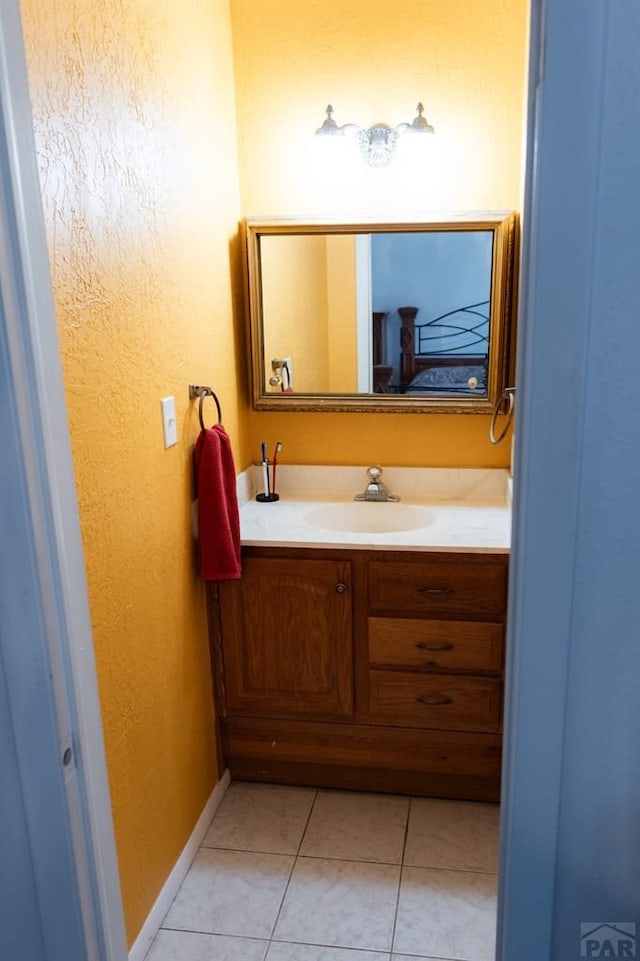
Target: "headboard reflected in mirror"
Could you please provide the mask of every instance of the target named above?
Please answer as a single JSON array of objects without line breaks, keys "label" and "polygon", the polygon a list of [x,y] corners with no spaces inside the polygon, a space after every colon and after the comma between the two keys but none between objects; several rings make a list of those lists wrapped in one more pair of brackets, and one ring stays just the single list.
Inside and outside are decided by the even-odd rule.
[{"label": "headboard reflected in mirror", "polygon": [[242,226],[245,259],[252,395],[255,410],[454,412],[491,413],[510,377],[509,365],[513,324],[517,218],[512,211],[443,216],[422,222],[367,222],[246,219]]}]

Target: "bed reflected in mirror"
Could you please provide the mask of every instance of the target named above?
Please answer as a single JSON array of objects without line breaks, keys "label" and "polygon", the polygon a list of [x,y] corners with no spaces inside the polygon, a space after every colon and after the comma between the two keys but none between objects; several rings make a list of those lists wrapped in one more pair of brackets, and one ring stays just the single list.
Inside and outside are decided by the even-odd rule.
[{"label": "bed reflected in mirror", "polygon": [[513,288],[516,220],[513,214],[497,213],[412,224],[326,223],[291,221],[246,221],[244,227],[247,273],[253,402],[256,409],[303,410],[464,410],[484,412],[491,410],[506,381]]}]

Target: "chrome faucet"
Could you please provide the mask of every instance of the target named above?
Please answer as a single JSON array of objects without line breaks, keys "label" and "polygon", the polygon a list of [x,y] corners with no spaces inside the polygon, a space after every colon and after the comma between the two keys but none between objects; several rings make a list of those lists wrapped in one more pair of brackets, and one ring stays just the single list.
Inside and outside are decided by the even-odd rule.
[{"label": "chrome faucet", "polygon": [[364,492],[353,497],[355,501],[391,502],[396,502],[401,499],[397,496],[390,494],[387,487],[380,479],[383,472],[381,467],[377,466],[372,466],[367,469],[367,473],[369,480]]}]

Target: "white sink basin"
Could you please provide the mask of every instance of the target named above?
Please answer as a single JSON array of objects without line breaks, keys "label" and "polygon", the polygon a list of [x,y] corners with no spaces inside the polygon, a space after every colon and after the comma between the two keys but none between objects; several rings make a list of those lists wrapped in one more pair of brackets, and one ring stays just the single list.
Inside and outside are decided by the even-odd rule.
[{"label": "white sink basin", "polygon": [[433,519],[433,513],[421,507],[406,505],[395,502],[354,502],[327,504],[309,511],[302,517],[305,521],[316,528],[355,533],[389,533],[401,531],[417,530],[430,524]]}]

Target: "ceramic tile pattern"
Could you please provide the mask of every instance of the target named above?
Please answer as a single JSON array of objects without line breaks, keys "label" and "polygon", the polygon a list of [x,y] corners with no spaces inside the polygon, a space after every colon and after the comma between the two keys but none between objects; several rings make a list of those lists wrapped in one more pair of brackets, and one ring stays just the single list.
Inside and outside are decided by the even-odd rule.
[{"label": "ceramic tile pattern", "polygon": [[330,859],[298,858],[273,936],[280,940],[390,951],[400,875],[400,866]]},{"label": "ceramic tile pattern", "polygon": [[472,961],[491,961],[495,956],[496,894],[496,877],[486,874],[408,867],[404,867],[398,910],[396,935],[394,946],[398,952]]},{"label": "ceramic tile pattern", "polygon": [[176,929],[269,939],[277,917],[293,864],[293,857],[258,853],[215,850],[201,847],[165,919],[164,926]]},{"label": "ceramic tile pattern", "polygon": [[409,804],[409,798],[339,791],[321,791],[318,796],[306,830],[300,853],[309,856],[397,864],[401,864],[405,837]]},{"label": "ceramic tile pattern", "polygon": [[146,961],[414,961],[419,960],[492,961],[495,941],[498,810],[494,805],[233,782],[147,956]]},{"label": "ceramic tile pattern", "polygon": [[203,845],[212,848],[226,848],[268,853],[295,854],[299,846],[316,792],[311,789],[236,782],[231,784],[204,840]]},{"label": "ceramic tile pattern", "polygon": [[496,805],[446,801],[435,799],[413,799],[411,806],[404,861],[408,865],[423,867],[434,867],[483,872],[495,874],[498,869],[498,831],[499,811]]}]

